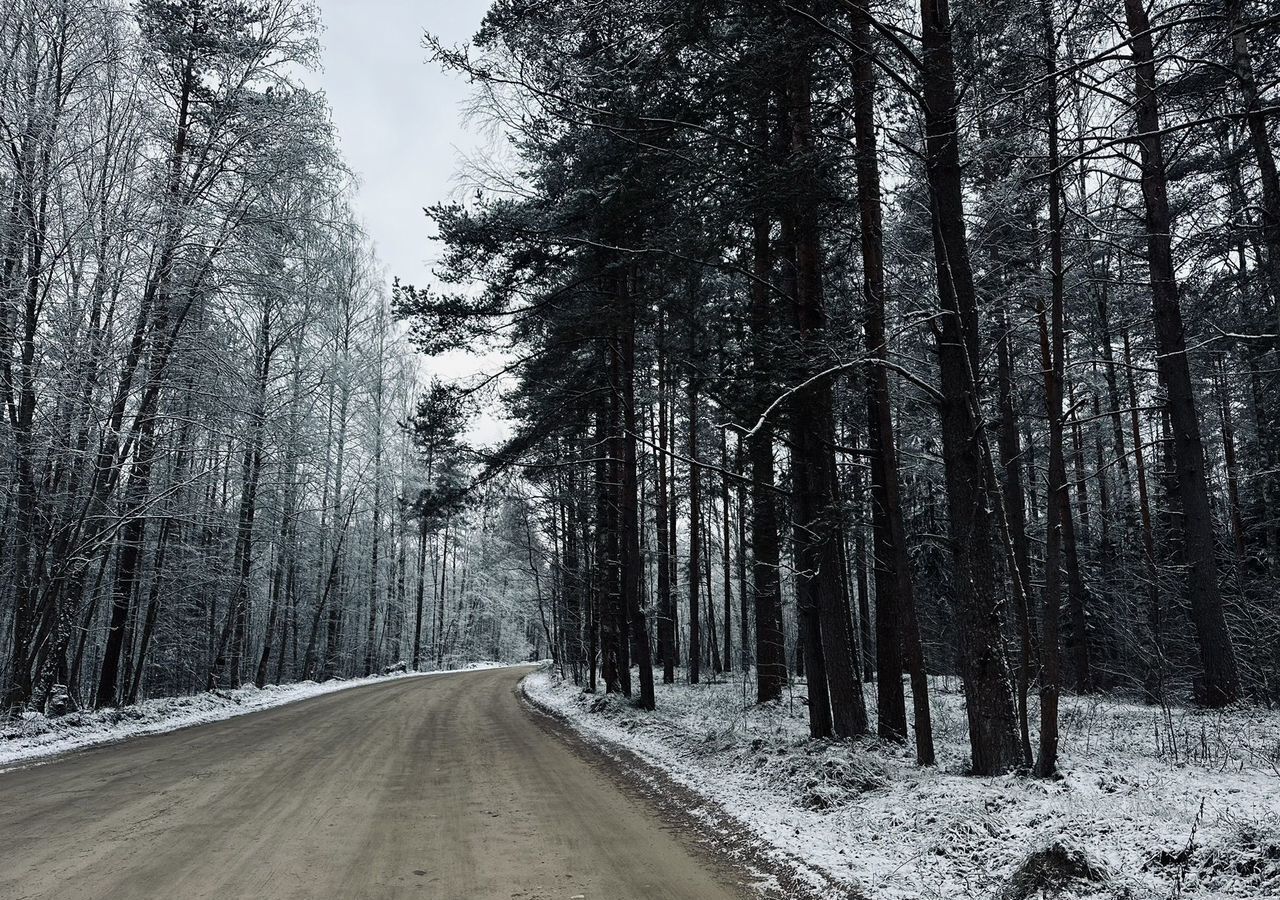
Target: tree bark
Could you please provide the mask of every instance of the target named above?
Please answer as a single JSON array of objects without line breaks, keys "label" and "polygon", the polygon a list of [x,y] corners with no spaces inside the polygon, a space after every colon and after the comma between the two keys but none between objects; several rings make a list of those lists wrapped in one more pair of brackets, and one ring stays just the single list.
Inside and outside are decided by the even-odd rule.
[{"label": "tree bark", "polygon": [[1133,139],[1139,146],[1158,367],[1167,398],[1183,523],[1183,549],[1188,567],[1186,586],[1204,677],[1203,701],[1213,708],[1235,703],[1241,692],[1233,642],[1227,627],[1219,587],[1213,523],[1203,451],[1172,254],[1170,213],[1157,92],[1157,77],[1151,28],[1143,0],[1125,0],[1126,21],[1132,40],[1137,131]]},{"label": "tree bark", "polygon": [[[779,539],[774,492],[774,432],[772,423],[766,421],[747,438],[751,473],[751,512],[752,586],[755,622],[756,696],[758,704],[780,699],[787,674],[781,594]],[[761,207],[753,211],[752,226],[753,279],[751,283],[750,334],[753,410],[757,415],[763,412],[769,401],[768,394],[773,368],[769,324],[773,316],[771,297],[772,261],[769,213]],[[758,141],[765,147],[768,143],[767,116],[760,114],[757,125]]]},{"label": "tree bark", "polygon": [[961,654],[972,755],[972,770],[977,774],[1003,773],[1018,767],[1022,758],[1017,732],[1017,718],[1003,642],[1001,615],[1003,592],[996,579],[996,559],[984,437],[977,409],[978,309],[965,232],[950,16],[947,0],[920,0],[924,59],[922,78],[926,140],[926,174],[930,189],[939,295],[944,314],[939,324],[938,353],[942,384],[941,412],[945,477],[950,515]]},{"label": "tree bark", "polygon": [[[622,403],[625,434],[623,443],[621,512],[623,533],[624,562],[622,576],[622,592],[629,616],[632,643],[637,653],[636,661],[640,683],[639,707],[647,711],[655,708],[653,668],[641,583],[643,562],[638,517],[638,468],[637,437],[639,430],[635,393],[636,321],[636,305],[627,283],[627,275],[618,277],[623,301],[623,330],[621,344]],[[629,687],[630,673],[628,664],[626,680]]]},{"label": "tree bark", "polygon": [[906,740],[906,716],[901,674],[904,662],[911,678],[917,759],[919,765],[932,765],[935,760],[927,683],[901,506],[899,472],[887,368],[888,349],[881,193],[874,114],[876,84],[874,51],[871,41],[870,8],[864,0],[854,3],[851,27],[859,51],[854,70],[854,119],[861,248],[863,260],[863,291],[866,307],[864,330],[870,363],[866,374],[877,615],[878,733],[883,739]]},{"label": "tree bark", "polygon": [[[837,478],[834,453],[835,435],[832,382],[825,377],[794,395],[789,406],[793,489],[793,537],[798,566],[798,608],[809,618],[806,665],[809,681],[810,730],[814,737],[863,735],[867,727],[865,704],[841,581],[840,529],[834,491]],[[821,359],[826,342],[826,317],[823,294],[823,256],[815,184],[802,184],[793,204],[791,227],[795,258],[794,327],[802,359]],[[813,157],[811,62],[805,52],[793,64],[788,83],[791,156],[805,166],[811,166]],[[817,172],[806,172],[802,182],[815,178]]]},{"label": "tree bark", "polygon": [[1041,3],[1047,71],[1048,190],[1051,294],[1048,312],[1042,295],[1037,306],[1046,416],[1048,424],[1049,463],[1046,486],[1047,518],[1046,528],[1045,577],[1041,615],[1040,732],[1035,774],[1046,779],[1057,771],[1058,745],[1058,708],[1061,685],[1059,623],[1062,577],[1062,549],[1064,525],[1070,521],[1070,500],[1064,453],[1063,379],[1065,371],[1064,302],[1064,268],[1062,230],[1062,179],[1059,163],[1059,106],[1057,64],[1057,38],[1051,5],[1046,1]]},{"label": "tree bark", "polygon": [[[702,649],[699,599],[699,588],[701,577],[701,472],[697,463],[699,448],[698,438],[699,418],[698,378],[696,371],[691,369],[687,384],[689,481],[689,522],[688,599],[689,639],[686,653],[688,660],[688,675],[691,685],[700,682]],[[691,328],[691,347],[693,341]]]},{"label": "tree bark", "polygon": [[675,625],[673,605],[672,574],[669,543],[671,524],[669,520],[668,479],[669,434],[667,426],[668,380],[664,313],[660,310],[657,331],[657,392],[658,398],[656,422],[658,453],[656,472],[655,516],[656,520],[657,566],[656,580],[658,607],[657,635],[658,651],[663,664],[663,684],[673,684],[675,669]]}]

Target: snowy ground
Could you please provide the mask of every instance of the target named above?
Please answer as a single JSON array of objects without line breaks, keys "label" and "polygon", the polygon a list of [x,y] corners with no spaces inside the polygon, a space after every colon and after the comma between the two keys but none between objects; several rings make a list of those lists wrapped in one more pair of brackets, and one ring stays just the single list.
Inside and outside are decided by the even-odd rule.
[{"label": "snowy ground", "polygon": [[394,680],[505,666],[504,663],[473,663],[465,668],[418,673],[402,673],[344,680],[335,679],[320,683],[310,681],[279,686],[269,684],[260,690],[250,685],[234,690],[212,691],[191,696],[150,699],[132,706],[74,713],[51,719],[37,713],[25,713],[22,718],[11,722],[0,720],[0,771],[38,761],[55,755],[139,736],[173,731],[184,727],[221,720],[359,686]]},{"label": "snowy ground", "polygon": [[[1164,710],[1102,698],[1064,698],[1062,713],[1063,778],[1048,782],[1016,776],[985,778],[966,777],[967,739],[962,697],[956,682],[935,681],[932,701],[939,767],[919,770],[908,748],[868,741],[841,744],[808,740],[806,710],[800,701],[753,707],[742,681],[698,686],[658,686],[656,714],[641,713],[619,697],[590,695],[542,670],[523,682],[532,702],[564,718],[589,739],[628,748],[741,823],[781,863],[802,860],[845,888],[834,895],[874,898],[1107,898],[1141,900],[1160,898],[1280,898],[1280,713],[1253,708],[1214,713],[1187,709]],[[1030,852],[1058,845],[1054,860],[1070,860],[1090,878],[1056,879],[1052,862],[1034,877],[1022,867]]]}]

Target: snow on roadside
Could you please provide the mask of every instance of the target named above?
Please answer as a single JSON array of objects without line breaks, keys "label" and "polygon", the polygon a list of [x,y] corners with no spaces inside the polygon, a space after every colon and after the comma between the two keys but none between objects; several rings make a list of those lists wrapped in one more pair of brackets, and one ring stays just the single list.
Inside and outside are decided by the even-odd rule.
[{"label": "snow on roadside", "polygon": [[503,667],[505,663],[483,662],[456,669],[382,675],[351,679],[335,679],[320,683],[309,681],[284,685],[268,685],[261,689],[248,685],[237,689],[213,691],[187,696],[149,699],[132,706],[71,713],[52,719],[30,711],[12,722],[0,720],[0,772],[64,753],[141,736],[169,732],[190,726],[218,721],[356,687],[401,679]]},{"label": "snow on roadside", "polygon": [[[657,686],[657,712],[648,715],[617,696],[590,695],[542,670],[523,681],[525,693],[535,704],[561,716],[589,739],[624,746],[718,806],[771,847],[780,862],[801,860],[867,898],[1030,898],[1037,884],[1063,889],[1047,896],[1141,900],[1160,898],[1280,898],[1280,714],[1251,708],[1220,712],[1160,709],[1098,697],[1064,698],[1062,721],[1063,778],[1047,782],[1016,776],[980,778],[963,775],[968,745],[963,700],[954,683],[935,682],[932,701],[939,767],[916,768],[910,748],[868,740],[850,744],[809,740],[805,708],[798,700],[754,707],[742,683]],[[1035,878],[1011,881],[1030,852],[1055,846],[1059,854],[1040,861]],[[1053,866],[1059,857],[1083,860],[1094,878],[1059,879]]]}]

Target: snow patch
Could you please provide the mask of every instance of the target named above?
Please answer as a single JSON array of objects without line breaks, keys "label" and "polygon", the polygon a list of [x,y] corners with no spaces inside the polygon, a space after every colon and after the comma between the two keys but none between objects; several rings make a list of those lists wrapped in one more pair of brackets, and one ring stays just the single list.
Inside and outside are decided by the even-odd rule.
[{"label": "snow patch", "polygon": [[682,785],[720,806],[781,863],[812,867],[849,895],[871,898],[990,898],[1022,895],[1100,900],[1280,898],[1280,713],[1253,708],[1218,711],[1155,708],[1097,696],[1062,698],[1062,776],[1049,782],[1019,776],[975,777],[964,775],[968,753],[963,696],[954,680],[935,679],[931,698],[939,766],[917,768],[911,747],[869,739],[853,742],[813,741],[807,735],[807,713],[799,698],[758,706],[742,681],[657,687],[657,712],[647,714],[620,697],[589,694],[544,670],[523,681],[526,697],[565,719],[593,743],[626,747]]}]

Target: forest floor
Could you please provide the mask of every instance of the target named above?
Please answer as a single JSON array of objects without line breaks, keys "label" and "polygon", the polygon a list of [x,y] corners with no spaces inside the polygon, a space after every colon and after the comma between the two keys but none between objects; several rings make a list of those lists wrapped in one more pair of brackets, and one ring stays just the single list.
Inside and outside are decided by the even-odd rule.
[{"label": "forest floor", "polygon": [[54,718],[30,711],[13,720],[0,720],[0,772],[68,752],[111,743],[138,736],[163,733],[194,725],[213,722],[351,688],[397,679],[499,667],[507,664],[486,662],[470,664],[464,668],[417,673],[400,673],[349,679],[334,678],[321,683],[309,681],[283,685],[267,685],[260,689],[250,685],[230,690],[215,690],[187,696],[148,699],[130,706],[73,712]]},{"label": "forest floor", "polygon": [[1048,782],[1015,775],[991,778],[964,775],[969,752],[963,698],[955,680],[934,679],[932,705],[939,766],[916,768],[910,747],[869,740],[841,743],[808,739],[806,710],[799,695],[762,707],[750,703],[754,685],[738,680],[699,685],[657,686],[657,712],[645,715],[619,696],[589,695],[545,669],[524,680],[525,694],[534,704],[557,715],[606,752],[624,747],[703,799],[708,820],[730,818],[759,842],[756,851],[809,874],[814,884],[834,881],[845,888],[833,895],[875,898],[1037,898],[1280,898],[1280,712],[1247,707],[1223,712],[1143,706],[1100,696],[1062,699],[1062,776]]}]

